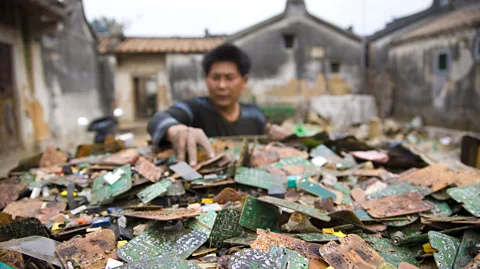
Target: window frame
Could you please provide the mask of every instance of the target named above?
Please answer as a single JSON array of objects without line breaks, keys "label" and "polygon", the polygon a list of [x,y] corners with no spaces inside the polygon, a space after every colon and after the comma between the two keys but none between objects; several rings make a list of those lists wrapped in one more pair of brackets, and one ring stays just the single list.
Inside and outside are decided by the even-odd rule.
[{"label": "window frame", "polygon": [[[435,52],[434,63],[434,73],[438,75],[447,75],[451,71],[452,65],[452,53],[450,49],[448,48],[444,49],[440,49]],[[447,68],[444,70],[440,70],[439,68],[440,60],[440,56],[443,54],[447,55],[446,56],[447,64]]]},{"label": "window frame", "polygon": [[[342,64],[340,60],[330,60],[330,73],[333,74],[337,74],[341,73]],[[337,64],[338,66],[338,71],[334,72],[333,67],[334,64]]]},{"label": "window frame", "polygon": [[[282,41],[283,49],[287,51],[292,50],[297,48],[298,44],[298,38],[296,34],[292,33],[284,33],[281,35]],[[293,37],[292,46],[293,47],[287,47],[287,36],[289,36]]]}]

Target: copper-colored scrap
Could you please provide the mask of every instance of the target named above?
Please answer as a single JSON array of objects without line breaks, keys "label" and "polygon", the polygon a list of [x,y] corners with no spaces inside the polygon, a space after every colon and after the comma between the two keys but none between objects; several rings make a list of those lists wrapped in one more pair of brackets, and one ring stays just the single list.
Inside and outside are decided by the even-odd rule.
[{"label": "copper-colored scrap", "polygon": [[353,199],[360,204],[367,202],[366,197],[364,190],[360,189],[361,188],[358,188],[351,190],[350,194]]},{"label": "copper-colored scrap", "polygon": [[[81,268],[104,269],[108,259],[116,250],[116,241],[114,232],[108,229],[103,229],[103,230],[89,234],[87,234],[85,238],[80,238],[76,237],[68,241],[61,244],[56,247],[56,252],[65,268]],[[67,266],[68,263],[72,263],[71,266]]]},{"label": "copper-colored scrap", "polygon": [[193,185],[192,184],[191,189],[201,189],[213,187],[217,187],[219,186],[235,184],[236,182],[232,179],[228,179],[230,180],[224,180],[216,182],[210,183],[203,185]]},{"label": "copper-colored scrap", "polygon": [[16,201],[19,197],[19,193],[25,190],[26,190],[27,186],[25,184],[18,182],[14,182],[17,180],[11,179],[7,180],[2,180],[2,183],[0,183],[0,209],[2,209],[9,204],[14,201]]},{"label": "copper-colored scrap", "polygon": [[124,213],[125,216],[132,217],[162,221],[168,221],[180,219],[185,218],[190,218],[194,217],[199,216],[201,212],[195,209],[191,208],[176,208],[178,209],[171,208],[159,210],[151,211],[144,211],[130,212]]},{"label": "copper-colored scrap", "polygon": [[420,169],[412,173],[403,176],[398,179],[398,181],[408,181],[414,183],[414,184],[431,188],[435,192],[441,190],[455,183],[457,174],[446,167],[439,164],[433,164],[425,168]]},{"label": "copper-colored scrap", "polygon": [[137,160],[139,158],[139,154],[138,154],[136,149],[130,148],[131,149],[126,149],[116,153],[113,155],[108,157],[102,161],[103,164],[116,165],[120,166],[128,164],[134,164]]},{"label": "copper-colored scrap", "polygon": [[375,269],[384,262],[383,258],[374,250],[361,238],[357,235],[351,234],[343,238],[339,238],[341,244],[337,244],[334,240],[320,247],[320,253],[325,260],[335,269],[349,269],[353,268],[362,269]]},{"label": "copper-colored scrap", "polygon": [[398,267],[398,269],[421,269],[415,266],[405,262],[401,262]]},{"label": "copper-colored scrap", "polygon": [[48,167],[53,166],[57,164],[65,163],[68,159],[67,155],[62,152],[58,151],[55,147],[48,146],[45,150],[39,162],[39,166],[42,167]]},{"label": "copper-colored scrap", "polygon": [[376,224],[365,225],[365,227],[372,231],[377,232],[382,232],[386,230],[387,228],[388,227],[384,224],[380,223]]},{"label": "copper-colored scrap", "polygon": [[425,211],[433,209],[434,205],[426,201],[423,201],[424,197],[417,192],[410,192],[399,195],[395,195],[368,201],[361,203],[362,207],[366,210],[368,210],[369,215],[375,218],[382,218],[398,216],[406,215]]},{"label": "copper-colored scrap", "polygon": [[154,165],[154,164],[143,157],[139,157],[138,161],[136,162],[135,167],[136,171],[146,178],[150,181],[153,182],[157,182],[157,181],[162,175],[164,171],[160,168]]},{"label": "copper-colored scrap", "polygon": [[0,261],[9,266],[13,268],[25,268],[24,260],[23,257],[22,253],[10,250],[5,249],[1,249],[0,252]]},{"label": "copper-colored scrap", "polygon": [[229,188],[225,188],[213,198],[213,202],[220,204],[224,204],[230,201],[231,202],[240,201],[242,197],[235,189]]},{"label": "copper-colored scrap", "polygon": [[[477,254],[472,261],[465,266],[464,269],[480,269],[480,254]],[[406,267],[405,269],[407,269]],[[408,269],[410,269],[409,267]]]},{"label": "copper-colored scrap", "polygon": [[66,202],[57,202],[53,201],[49,202],[45,202],[39,199],[27,199],[13,202],[7,205],[3,211],[4,212],[12,215],[13,219],[17,216],[24,217],[34,217],[40,220],[42,224],[48,224],[51,220],[49,219],[55,216],[61,211],[64,211],[66,208]]},{"label": "copper-colored scrap", "polygon": [[471,169],[466,168],[459,171],[457,175],[455,184],[460,187],[475,184],[480,182],[480,174],[475,171]]},{"label": "copper-colored scrap", "polygon": [[293,202],[297,202],[301,197],[301,193],[295,190],[290,189],[289,191],[288,189],[284,196],[284,198],[286,201]]},{"label": "copper-colored scrap", "polygon": [[354,176],[369,177],[380,177],[382,174],[383,173],[387,171],[383,169],[357,169],[353,171],[350,173]]},{"label": "copper-colored scrap", "polygon": [[251,244],[251,247],[268,253],[271,246],[278,246],[286,248],[292,250],[296,251],[310,261],[309,268],[327,268],[328,266],[320,255],[318,250],[322,245],[311,243],[305,242],[305,241],[281,234],[277,234],[272,232],[260,229],[257,229],[258,238]]}]

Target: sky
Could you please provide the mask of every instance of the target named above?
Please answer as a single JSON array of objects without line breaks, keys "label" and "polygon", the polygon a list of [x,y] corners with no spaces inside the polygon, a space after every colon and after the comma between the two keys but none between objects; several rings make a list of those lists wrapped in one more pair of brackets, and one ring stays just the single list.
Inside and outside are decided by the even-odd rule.
[{"label": "sky", "polygon": [[[127,23],[128,27],[125,33],[128,36],[168,36],[191,37],[203,36],[207,28],[211,34],[232,34],[283,12],[286,0],[170,0],[84,0],[86,15],[89,21],[103,16]],[[394,19],[426,9],[431,5],[432,0],[305,0],[309,13],[343,28],[353,26],[355,33],[361,35],[369,35],[383,28],[386,23]]]}]

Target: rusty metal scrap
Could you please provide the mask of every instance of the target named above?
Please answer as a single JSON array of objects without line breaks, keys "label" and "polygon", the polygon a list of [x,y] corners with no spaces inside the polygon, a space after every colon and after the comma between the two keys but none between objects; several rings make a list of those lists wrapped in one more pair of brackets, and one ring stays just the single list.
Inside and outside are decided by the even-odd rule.
[{"label": "rusty metal scrap", "polygon": [[160,221],[168,221],[199,216],[201,212],[195,209],[191,208],[180,208],[178,209],[166,209],[151,211],[144,211],[128,212],[124,214],[125,216],[138,218],[155,220]]},{"label": "rusty metal scrap", "polygon": [[41,157],[39,164],[40,167],[49,167],[53,166],[57,164],[65,163],[68,159],[67,155],[62,152],[58,151],[57,150],[56,148],[52,147],[47,147]]},{"label": "rusty metal scrap", "polygon": [[0,249],[0,261],[9,266],[12,268],[25,268],[25,265],[22,253],[10,250],[4,249]]},{"label": "rusty metal scrap", "polygon": [[136,149],[130,148],[132,149],[126,149],[116,153],[102,160],[102,164],[115,165],[121,166],[124,165],[129,164],[133,164],[138,160],[139,156]]},{"label": "rusty metal scrap", "polygon": [[105,229],[100,231],[88,234],[83,238],[74,238],[57,246],[56,248],[56,252],[62,263],[65,268],[81,268],[104,269],[108,259],[116,250],[116,241],[114,232],[108,229]]},{"label": "rusty metal scrap", "polygon": [[2,209],[6,206],[12,202],[17,200],[19,197],[19,193],[26,190],[27,186],[24,184],[20,182],[14,178],[6,180],[2,180],[0,184],[0,209]]},{"label": "rusty metal scrap", "polygon": [[224,203],[231,202],[240,201],[242,197],[235,189],[229,188],[225,188],[213,198],[213,202],[221,204],[226,204]]},{"label": "rusty metal scrap", "polygon": [[320,255],[318,250],[322,245],[311,243],[305,242],[305,241],[288,236],[279,234],[264,230],[258,229],[257,231],[258,237],[251,245],[252,248],[261,250],[264,252],[268,252],[271,246],[278,246],[286,248],[292,250],[296,251],[304,257],[309,259],[311,268],[317,268],[321,266],[325,266],[322,268],[326,268],[324,260]]},{"label": "rusty metal scrap", "polygon": [[445,188],[455,183],[456,181],[457,174],[446,167],[439,164],[433,164],[425,168],[420,169],[412,173],[403,176],[398,179],[400,181],[408,181],[418,185],[427,187],[431,188],[434,193]]},{"label": "rusty metal scrap", "polygon": [[340,238],[340,245],[333,241],[321,246],[319,250],[322,257],[335,269],[350,269],[354,268],[363,269],[375,269],[383,263],[384,259],[361,238],[357,235],[351,234],[343,238]]},{"label": "rusty metal scrap", "polygon": [[422,195],[416,192],[410,192],[404,194],[385,197],[379,199],[371,200],[361,203],[362,207],[367,210],[370,215],[375,218],[382,218],[398,216],[406,215],[425,211],[435,209],[433,204],[423,200],[424,198]]},{"label": "rusty metal scrap", "polygon": [[135,167],[136,171],[146,178],[150,181],[153,182],[157,182],[157,180],[161,177],[163,173],[162,169],[154,165],[154,164],[143,157],[139,157],[138,161],[136,162]]},{"label": "rusty metal scrap", "polygon": [[25,217],[34,217],[40,220],[43,224],[47,224],[52,221],[49,219],[56,215],[61,211],[65,210],[67,206],[65,202],[45,202],[39,199],[30,199],[28,200],[21,200],[13,202],[8,205],[4,208],[3,212],[10,214],[15,218],[16,216]]}]

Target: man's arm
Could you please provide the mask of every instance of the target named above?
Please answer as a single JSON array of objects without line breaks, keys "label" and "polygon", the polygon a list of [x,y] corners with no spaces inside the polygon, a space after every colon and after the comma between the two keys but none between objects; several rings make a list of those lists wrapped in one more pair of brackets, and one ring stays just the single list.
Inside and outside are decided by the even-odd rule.
[{"label": "man's arm", "polygon": [[202,129],[192,128],[194,117],[194,110],[195,112],[194,102],[183,101],[171,107],[165,111],[157,112],[149,122],[147,129],[152,138],[152,143],[155,145],[159,145],[164,142],[171,142],[177,154],[178,159],[183,162],[186,158],[186,154],[188,153],[189,160],[191,165],[196,165],[197,161],[197,145],[201,145],[210,157],[214,157],[214,151],[207,137]]},{"label": "man's arm", "polygon": [[155,145],[159,145],[163,142],[169,141],[166,138],[168,129],[173,126],[178,125],[192,126],[194,118],[193,109],[191,106],[190,102],[182,101],[164,111],[157,112],[149,122],[147,129],[152,138],[152,143]]}]

